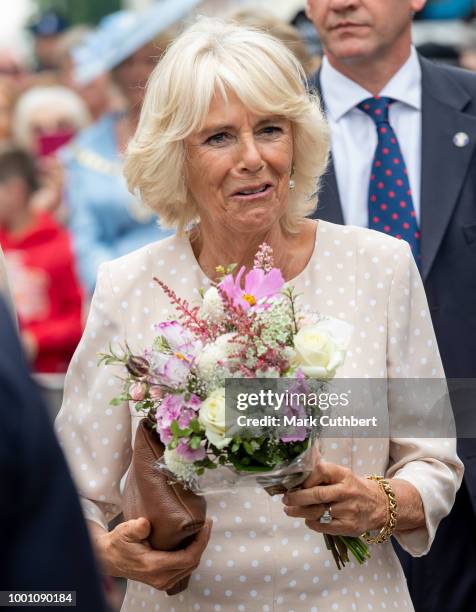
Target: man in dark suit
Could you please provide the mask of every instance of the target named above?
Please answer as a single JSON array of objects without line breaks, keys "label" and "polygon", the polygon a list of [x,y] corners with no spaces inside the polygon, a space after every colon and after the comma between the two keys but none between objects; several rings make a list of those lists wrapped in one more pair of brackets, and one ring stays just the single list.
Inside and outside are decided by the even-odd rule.
[{"label": "man in dark suit", "polygon": [[[0,523],[2,527],[0,565],[0,591],[76,591],[76,609],[85,612],[102,612],[106,610],[85,523],[83,519],[76,492],[38,390],[30,379],[13,322],[0,293]],[[32,606],[26,609],[38,609]]]},{"label": "man in dark suit", "polygon": [[[476,378],[476,75],[458,69],[436,65],[418,56],[411,44],[411,25],[413,14],[424,7],[424,0],[307,0],[307,13],[319,32],[325,55],[321,70],[311,78],[310,86],[321,94],[331,130],[332,158],[320,192],[316,217],[333,222],[367,226],[409,240],[421,272],[447,378]],[[417,612],[428,610],[446,612],[474,609],[476,598],[476,446],[474,439],[459,440],[458,449],[466,469],[464,481],[450,515],[441,523],[429,554],[421,559],[411,559],[404,551],[399,551]],[[458,404],[454,412],[458,421]]]}]

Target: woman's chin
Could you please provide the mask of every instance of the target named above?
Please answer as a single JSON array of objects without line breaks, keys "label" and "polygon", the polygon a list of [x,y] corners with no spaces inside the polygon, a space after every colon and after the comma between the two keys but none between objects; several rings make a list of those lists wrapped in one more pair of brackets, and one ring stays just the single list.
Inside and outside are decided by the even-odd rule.
[{"label": "woman's chin", "polygon": [[255,233],[258,234],[269,229],[279,223],[280,215],[276,214],[270,214],[270,211],[262,211],[256,210],[251,213],[243,216],[233,221],[230,225],[236,231],[246,234],[251,234]]}]

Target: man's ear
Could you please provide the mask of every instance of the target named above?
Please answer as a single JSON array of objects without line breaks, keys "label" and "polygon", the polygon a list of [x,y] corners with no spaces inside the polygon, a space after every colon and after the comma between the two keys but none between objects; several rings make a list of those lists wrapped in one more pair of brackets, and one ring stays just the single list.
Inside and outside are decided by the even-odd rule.
[{"label": "man's ear", "polygon": [[417,13],[421,11],[425,6],[427,2],[427,0],[411,0],[411,9],[413,13]]},{"label": "man's ear", "polygon": [[305,13],[307,18],[312,22],[310,12],[309,0],[306,0],[305,7]]}]

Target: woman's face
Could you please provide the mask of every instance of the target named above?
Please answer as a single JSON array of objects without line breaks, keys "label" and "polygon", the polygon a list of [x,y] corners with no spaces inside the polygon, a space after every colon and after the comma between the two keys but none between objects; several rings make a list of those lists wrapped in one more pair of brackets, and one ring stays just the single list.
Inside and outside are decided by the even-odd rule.
[{"label": "woman's face", "polygon": [[131,107],[132,106],[141,105],[145,92],[145,88],[149,77],[157,62],[160,55],[160,51],[154,43],[149,43],[135,52],[121,63],[114,71],[116,81]]},{"label": "woman's face", "polygon": [[39,142],[41,138],[53,135],[59,133],[69,132],[73,133],[77,131],[75,121],[69,116],[68,109],[59,105],[56,107],[39,106],[32,112],[29,118],[28,128],[29,136],[29,142],[28,149],[30,153],[34,155],[38,154]]},{"label": "woman's face", "polygon": [[286,210],[288,203],[289,180],[292,166],[293,154],[292,126],[289,120],[281,117],[256,115],[246,108],[236,95],[230,92],[227,105],[218,94],[213,99],[204,127],[186,139],[186,168],[189,191],[197,204],[200,218],[218,228],[247,233],[267,230],[280,220]]}]

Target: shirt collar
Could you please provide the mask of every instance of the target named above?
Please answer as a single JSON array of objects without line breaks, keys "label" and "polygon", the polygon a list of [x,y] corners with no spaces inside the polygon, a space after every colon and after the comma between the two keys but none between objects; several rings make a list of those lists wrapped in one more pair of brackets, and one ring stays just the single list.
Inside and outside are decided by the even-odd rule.
[{"label": "shirt collar", "polygon": [[[324,55],[320,76],[321,87],[324,104],[328,113],[334,121],[338,121],[347,113],[365,99],[373,95],[367,90],[338,71],[330,65],[328,59]],[[387,96],[421,111],[421,69],[416,50],[412,45],[409,58],[386,85],[380,93],[381,96]]]}]

